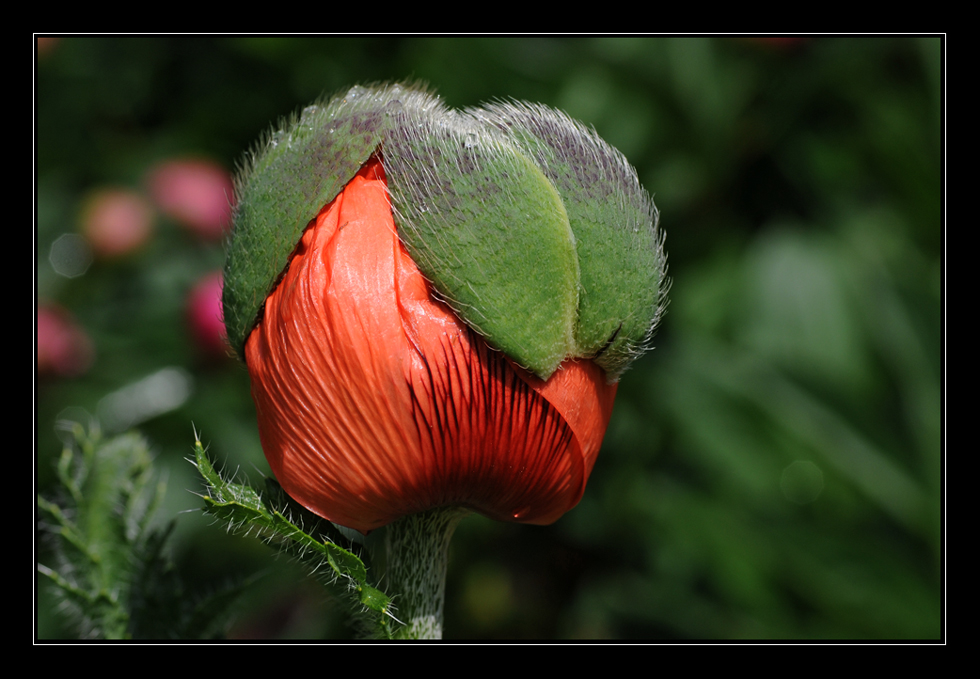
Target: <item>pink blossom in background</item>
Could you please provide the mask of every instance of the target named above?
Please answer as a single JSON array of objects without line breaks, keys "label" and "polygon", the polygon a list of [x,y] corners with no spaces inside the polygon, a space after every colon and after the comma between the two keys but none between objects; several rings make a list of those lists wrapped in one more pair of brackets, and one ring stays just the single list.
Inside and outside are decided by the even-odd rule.
[{"label": "pink blossom in background", "polygon": [[194,159],[182,159],[163,162],[150,171],[147,182],[150,193],[160,210],[165,214],[186,226],[203,239],[218,242],[230,229],[234,197],[234,186],[230,175],[224,168],[210,161]]},{"label": "pink blossom in background", "polygon": [[86,201],[83,207],[80,220],[80,229],[97,255],[104,257],[120,256],[136,250],[149,240],[153,230],[153,208],[143,196],[135,192],[122,189],[103,189],[92,194]]},{"label": "pink blossom in background", "polygon": [[222,305],[221,300],[223,284],[222,271],[218,271],[208,274],[197,282],[189,294],[187,307],[188,319],[194,340],[203,353],[211,357],[225,357],[230,353],[225,326],[222,317]]},{"label": "pink blossom in background", "polygon": [[37,370],[40,375],[50,375],[68,377],[83,374],[91,366],[94,356],[94,349],[90,338],[75,322],[67,312],[60,308],[48,305],[41,305],[37,311]]}]

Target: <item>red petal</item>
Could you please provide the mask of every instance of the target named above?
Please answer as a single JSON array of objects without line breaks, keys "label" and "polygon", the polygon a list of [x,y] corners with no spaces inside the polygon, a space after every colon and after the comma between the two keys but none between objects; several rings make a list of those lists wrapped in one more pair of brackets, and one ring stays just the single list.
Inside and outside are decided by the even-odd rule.
[{"label": "red petal", "polygon": [[611,413],[615,387],[606,384],[603,371],[590,362],[569,362],[546,383],[516,367],[465,326],[446,305],[432,298],[428,284],[397,238],[380,163],[372,160],[306,230],[282,280],[266,301],[263,319],[246,341],[246,352],[263,448],[277,478],[292,498],[329,520],[367,532],[403,516],[439,506],[463,505],[496,519],[544,524],[554,521],[579,501]]}]

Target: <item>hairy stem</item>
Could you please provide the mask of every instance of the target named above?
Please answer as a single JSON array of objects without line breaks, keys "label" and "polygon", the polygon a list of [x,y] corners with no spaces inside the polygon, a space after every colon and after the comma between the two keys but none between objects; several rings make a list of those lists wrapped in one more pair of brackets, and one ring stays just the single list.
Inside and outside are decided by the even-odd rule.
[{"label": "hairy stem", "polygon": [[387,557],[387,589],[395,595],[396,617],[406,625],[395,634],[400,639],[442,639],[442,631],[446,574],[450,540],[458,524],[469,511],[456,506],[431,510],[403,518],[387,527],[385,538]]}]

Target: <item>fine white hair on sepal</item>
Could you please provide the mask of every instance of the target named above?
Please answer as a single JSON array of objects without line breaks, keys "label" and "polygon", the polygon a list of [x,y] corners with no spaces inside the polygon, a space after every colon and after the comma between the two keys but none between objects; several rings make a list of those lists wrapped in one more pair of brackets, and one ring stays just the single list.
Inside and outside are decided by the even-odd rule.
[{"label": "fine white hair on sepal", "polygon": [[[466,110],[476,119],[503,132],[532,157],[562,196],[574,231],[580,240],[580,259],[583,263],[583,291],[577,339],[584,356],[592,355],[612,377],[617,377],[632,360],[647,350],[665,309],[667,288],[664,234],[659,227],[659,214],[648,192],[642,187],[635,169],[621,153],[602,139],[593,128],[573,119],[562,111],[540,104],[505,100]],[[600,269],[589,272],[590,263],[599,262],[603,268],[609,265],[608,253],[601,252],[603,240],[615,239],[623,266],[635,263],[629,286],[614,295],[601,295],[601,289],[613,283],[612,276]],[[610,307],[607,301],[612,298],[622,305]]]},{"label": "fine white hair on sepal", "polygon": [[500,101],[455,111],[417,82],[358,86],[308,106],[265,134],[241,161],[236,183],[235,230],[228,243],[224,298],[225,320],[230,340],[241,356],[246,338],[261,317],[264,300],[282,277],[295,246],[310,220],[337,195],[373,154],[382,160],[398,236],[434,289],[467,324],[513,360],[545,378],[566,358],[592,358],[614,381],[637,355],[646,350],[666,304],[666,259],[657,210],[625,156],[600,138],[594,129],[549,106],[515,101]]}]

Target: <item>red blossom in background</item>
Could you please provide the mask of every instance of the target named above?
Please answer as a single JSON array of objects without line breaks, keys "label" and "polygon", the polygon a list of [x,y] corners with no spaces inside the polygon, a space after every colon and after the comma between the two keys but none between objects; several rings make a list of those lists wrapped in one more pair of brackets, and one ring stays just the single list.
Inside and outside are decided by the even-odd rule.
[{"label": "red blossom in background", "polygon": [[201,238],[210,241],[220,241],[230,229],[233,211],[234,187],[230,175],[224,168],[210,161],[194,159],[169,160],[157,166],[149,173],[147,180],[148,189],[154,201],[163,213],[186,226]]},{"label": "red blossom in background", "polygon": [[187,307],[187,317],[191,332],[197,345],[205,355],[215,358],[229,356],[226,330],[222,317],[222,306],[221,301],[223,281],[222,271],[216,271],[205,276],[196,283],[188,296]]},{"label": "red blossom in background", "polygon": [[36,359],[38,374],[65,377],[77,376],[86,372],[91,365],[94,358],[94,349],[90,338],[65,310],[55,306],[43,305],[37,309],[36,325],[37,333]]}]

